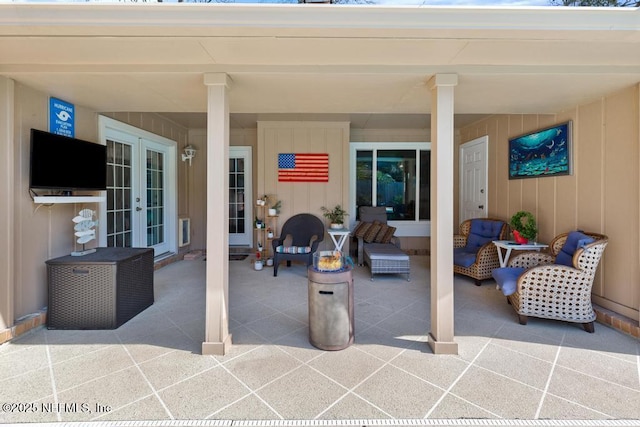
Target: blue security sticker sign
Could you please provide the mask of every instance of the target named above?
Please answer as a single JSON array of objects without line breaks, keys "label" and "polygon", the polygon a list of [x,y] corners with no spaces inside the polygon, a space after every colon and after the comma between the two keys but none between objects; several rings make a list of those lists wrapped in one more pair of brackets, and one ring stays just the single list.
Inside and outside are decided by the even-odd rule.
[{"label": "blue security sticker sign", "polygon": [[75,121],[75,110],[74,105],[65,101],[50,96],[50,102],[49,111],[50,115],[49,120],[49,128],[51,133],[71,137],[75,137],[74,119]]}]

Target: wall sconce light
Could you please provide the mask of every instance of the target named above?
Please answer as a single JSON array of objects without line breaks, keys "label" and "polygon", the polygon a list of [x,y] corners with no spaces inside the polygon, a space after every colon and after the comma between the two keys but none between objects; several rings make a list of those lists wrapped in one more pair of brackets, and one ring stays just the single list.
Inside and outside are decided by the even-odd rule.
[{"label": "wall sconce light", "polygon": [[189,161],[189,165],[191,166],[191,161],[193,157],[194,159],[197,150],[193,147],[193,146],[189,145],[183,149],[184,153],[182,155],[182,161]]}]

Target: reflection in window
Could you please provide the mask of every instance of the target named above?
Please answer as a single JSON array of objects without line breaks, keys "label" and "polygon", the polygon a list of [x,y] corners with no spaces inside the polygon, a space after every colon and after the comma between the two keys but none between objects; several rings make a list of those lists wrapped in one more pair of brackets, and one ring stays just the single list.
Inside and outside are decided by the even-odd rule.
[{"label": "reflection in window", "polygon": [[430,150],[410,149],[356,149],[356,214],[360,206],[385,206],[388,220],[403,221],[430,220]]}]

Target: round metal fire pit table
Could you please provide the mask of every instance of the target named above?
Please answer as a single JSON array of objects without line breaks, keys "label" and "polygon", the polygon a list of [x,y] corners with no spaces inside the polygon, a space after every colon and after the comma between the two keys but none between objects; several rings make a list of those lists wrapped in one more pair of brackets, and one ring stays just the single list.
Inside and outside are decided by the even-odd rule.
[{"label": "round metal fire pit table", "polygon": [[352,344],[354,340],[354,316],[353,279],[351,267],[346,267],[336,271],[319,271],[312,266],[308,266],[308,300],[309,322],[309,340],[312,345],[323,350],[341,350]]}]

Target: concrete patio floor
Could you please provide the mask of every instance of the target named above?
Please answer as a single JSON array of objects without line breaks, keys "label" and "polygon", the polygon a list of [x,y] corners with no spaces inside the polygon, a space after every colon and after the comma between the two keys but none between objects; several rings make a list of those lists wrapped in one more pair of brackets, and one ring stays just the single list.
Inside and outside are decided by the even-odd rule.
[{"label": "concrete patio floor", "polygon": [[233,350],[223,357],[200,355],[204,332],[204,289],[205,261],[179,261],[155,271],[155,304],[116,330],[68,331],[38,328],[0,347],[0,403],[15,403],[1,408],[0,423],[92,421],[121,425],[125,421],[147,421],[151,424],[189,425],[190,420],[207,420],[192,425],[515,425],[527,419],[526,425],[640,425],[640,341],[597,322],[595,334],[587,333],[578,325],[532,318],[526,327],[518,324],[516,315],[491,281],[477,288],[470,279],[455,277],[455,330],[459,356],[433,355],[425,341],[430,328],[429,257],[411,256],[411,283],[401,276],[383,275],[370,282],[367,267],[355,268],[355,344],[342,351],[328,352],[313,348],[308,340],[307,282],[304,266],[281,267],[275,279],[271,269],[253,271],[250,260],[230,261],[230,328],[233,335]]}]

